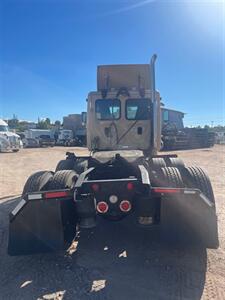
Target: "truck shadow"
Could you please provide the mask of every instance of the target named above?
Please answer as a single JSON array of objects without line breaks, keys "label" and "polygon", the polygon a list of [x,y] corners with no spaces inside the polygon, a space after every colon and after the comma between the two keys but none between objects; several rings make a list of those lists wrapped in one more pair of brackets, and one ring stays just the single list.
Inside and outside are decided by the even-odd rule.
[{"label": "truck shadow", "polygon": [[148,230],[129,224],[129,219],[116,223],[99,220],[97,227],[89,231],[82,230],[70,249],[67,253],[58,253],[13,257],[7,256],[7,242],[8,212],[12,210],[18,202],[18,198],[0,203],[0,281],[1,299],[101,299],[143,299],[187,299],[196,300],[201,298],[204,288],[207,256],[205,249],[197,249],[162,245],[158,238],[155,230]]},{"label": "truck shadow", "polygon": [[206,249],[171,245],[166,245],[161,242],[159,238],[157,229],[147,230],[140,227],[129,224],[129,220],[116,223],[111,223],[101,220],[96,228],[90,233],[84,231],[80,233],[77,250],[77,263],[87,268],[91,268],[98,273],[93,273],[92,281],[100,284],[102,288],[101,293],[105,295],[107,299],[189,299],[196,300],[201,298],[204,288],[207,256]]}]

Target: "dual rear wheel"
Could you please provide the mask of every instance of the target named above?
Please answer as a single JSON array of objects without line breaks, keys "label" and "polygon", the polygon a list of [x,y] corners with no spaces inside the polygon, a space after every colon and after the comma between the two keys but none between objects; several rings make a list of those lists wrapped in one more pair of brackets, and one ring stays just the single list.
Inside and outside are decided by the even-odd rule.
[{"label": "dual rear wheel", "polygon": [[75,184],[78,177],[77,173],[75,171],[71,170],[61,170],[63,171],[58,171],[54,173],[49,171],[40,171],[35,173],[30,176],[25,184],[22,194],[23,197],[25,194],[35,192],[47,190],[67,189],[73,188]]},{"label": "dual rear wheel", "polygon": [[215,207],[215,201],[211,183],[208,176],[202,168],[196,166],[186,167],[184,163],[180,158],[174,157],[170,157],[166,159],[160,158],[152,158],[150,165],[150,168],[154,169],[155,177],[153,180],[155,185],[168,187],[179,188],[192,188],[199,189],[211,202]]},{"label": "dual rear wheel", "polygon": [[162,179],[162,183],[165,187],[184,188],[190,188],[199,189],[208,199],[215,207],[215,201],[211,183],[208,176],[201,167],[192,166],[190,167],[184,167],[179,169],[174,167],[165,167],[161,169]]},{"label": "dual rear wheel", "polygon": [[[199,167],[193,166],[189,167],[185,167],[182,161],[177,161],[173,157],[172,162],[180,166],[179,168],[172,166],[166,167],[164,160],[156,158],[154,162],[154,166],[157,167],[157,175],[155,181],[155,185],[160,186],[178,188],[194,188],[199,189],[215,206],[215,201],[213,192],[211,184],[209,178],[205,172]],[[68,189],[73,188],[78,177],[78,174],[73,170],[61,170],[54,173],[49,171],[40,171],[35,173],[30,176],[25,184],[22,194],[23,197],[27,193],[36,192],[46,190]],[[64,165],[68,162],[65,160]]]}]

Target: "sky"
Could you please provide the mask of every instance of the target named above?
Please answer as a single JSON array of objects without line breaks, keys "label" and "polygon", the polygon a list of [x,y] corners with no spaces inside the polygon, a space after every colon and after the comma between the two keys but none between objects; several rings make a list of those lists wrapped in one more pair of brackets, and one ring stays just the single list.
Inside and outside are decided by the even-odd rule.
[{"label": "sky", "polygon": [[96,90],[96,67],[101,64],[142,63],[148,63],[155,52],[158,56],[156,64],[156,88],[160,91],[162,100],[166,107],[182,111],[186,113],[184,120],[186,126],[224,124],[225,115],[224,92],[225,78],[224,74],[225,64],[224,58],[225,50],[225,30],[224,20],[225,12],[224,1],[203,0],[64,0],[0,0],[0,118],[10,118],[15,113],[19,119],[37,121],[38,117],[43,118],[50,117],[51,121],[62,120],[63,116],[72,113],[79,113],[86,110],[86,100],[88,92]]}]

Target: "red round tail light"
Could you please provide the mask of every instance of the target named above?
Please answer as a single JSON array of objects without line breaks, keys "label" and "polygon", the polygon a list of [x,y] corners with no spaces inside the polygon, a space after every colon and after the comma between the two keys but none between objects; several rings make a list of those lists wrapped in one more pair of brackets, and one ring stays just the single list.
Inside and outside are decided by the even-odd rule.
[{"label": "red round tail light", "polygon": [[108,211],[108,207],[109,208],[107,203],[103,201],[102,201],[98,203],[97,206],[97,211],[100,213],[106,213]]},{"label": "red round tail light", "polygon": [[128,182],[130,183],[127,183],[127,190],[133,190],[134,188],[134,184],[132,182]]},{"label": "red round tail light", "polygon": [[131,203],[127,200],[123,200],[120,204],[120,210],[124,212],[129,212],[131,209]]}]

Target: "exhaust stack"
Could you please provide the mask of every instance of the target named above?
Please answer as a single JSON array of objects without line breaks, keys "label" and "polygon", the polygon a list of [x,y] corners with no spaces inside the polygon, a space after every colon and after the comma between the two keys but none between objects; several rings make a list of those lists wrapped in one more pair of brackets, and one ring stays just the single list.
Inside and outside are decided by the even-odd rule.
[{"label": "exhaust stack", "polygon": [[156,98],[155,81],[155,62],[157,58],[157,56],[158,55],[154,54],[151,59],[150,64],[150,79],[151,93],[151,97],[153,104],[153,134],[152,132],[153,137],[152,139],[153,143],[153,147],[154,151],[157,151],[158,147],[157,137],[158,127],[158,103]]}]

